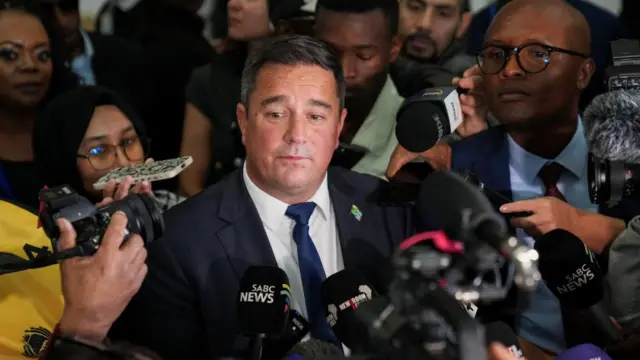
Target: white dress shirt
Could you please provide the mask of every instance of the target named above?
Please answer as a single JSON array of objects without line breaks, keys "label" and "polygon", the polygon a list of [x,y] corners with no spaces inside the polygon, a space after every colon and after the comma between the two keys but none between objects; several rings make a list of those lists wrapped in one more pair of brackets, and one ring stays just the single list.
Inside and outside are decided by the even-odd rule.
[{"label": "white dress shirt", "polygon": [[[297,310],[308,320],[308,315],[305,300],[297,253],[297,246],[293,239],[293,229],[296,223],[285,214],[289,205],[275,198],[263,191],[254,184],[247,174],[246,163],[243,167],[243,177],[248,192],[257,210],[262,222],[278,266],[285,271],[289,279],[292,295],[292,307]],[[309,221],[310,230],[310,236],[319,254],[325,273],[327,277],[344,269],[343,259],[337,231],[335,216],[329,194],[327,175],[319,188],[308,202],[314,202],[316,206]]]}]

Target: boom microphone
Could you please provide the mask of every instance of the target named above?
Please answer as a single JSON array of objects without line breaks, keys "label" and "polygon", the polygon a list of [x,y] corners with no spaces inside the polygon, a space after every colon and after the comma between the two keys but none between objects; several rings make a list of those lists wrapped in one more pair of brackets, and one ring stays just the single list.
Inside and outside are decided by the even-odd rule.
[{"label": "boom microphone", "polygon": [[448,87],[428,88],[404,101],[397,113],[396,136],[400,145],[411,152],[420,153],[428,150],[444,137],[452,133],[463,122],[463,116],[459,99],[459,93],[467,91]]},{"label": "boom microphone", "polygon": [[618,90],[597,95],[585,110],[582,120],[590,152],[597,157],[613,161],[620,161],[636,163],[640,163],[640,90]]},{"label": "boom microphone", "polygon": [[582,344],[571,348],[565,351],[554,359],[557,360],[613,360],[603,349],[591,344]]},{"label": "boom microphone", "polygon": [[309,332],[310,330],[308,321],[301,315],[299,311],[290,308],[289,311],[287,324],[285,330],[282,335],[265,339],[263,352],[265,358],[274,359],[279,359],[285,356],[295,346],[300,343]]},{"label": "boom microphone", "polygon": [[270,266],[249,266],[240,280],[237,308],[238,323],[242,334],[252,337],[252,359],[260,359],[262,354],[263,338],[268,337],[278,337],[285,333],[291,301],[289,281],[285,272],[281,268]]},{"label": "boom microphone", "polygon": [[640,193],[640,184],[638,180],[640,176],[640,135],[640,119],[638,115],[640,108],[640,90],[618,90],[596,96],[585,110],[583,118],[583,123],[590,153],[588,164],[589,189],[591,201],[596,204],[606,204],[610,202],[617,202],[623,199]]},{"label": "boom microphone", "polygon": [[363,275],[358,272],[351,270],[343,270],[332,275],[325,280],[321,287],[321,296],[327,318],[327,321],[337,338],[354,352],[363,350],[367,347],[362,341],[362,334],[366,333],[366,329],[362,323],[356,320],[354,312],[360,304],[369,301],[378,295],[372,286]]},{"label": "boom microphone", "polygon": [[475,239],[487,243],[499,251],[516,266],[515,282],[523,291],[534,292],[540,277],[536,264],[538,256],[537,252],[508,234],[504,218],[494,210],[490,201],[476,188],[458,175],[448,171],[436,171],[426,178],[422,185],[417,205],[418,213],[427,223],[431,219],[435,220],[444,230],[449,238],[465,241]]},{"label": "boom microphone", "polygon": [[534,246],[540,255],[539,268],[543,279],[549,288],[559,300],[562,305],[568,308],[580,310],[586,310],[588,317],[593,324],[594,330],[598,332],[598,338],[603,340],[604,345],[612,344],[618,341],[620,337],[619,331],[610,320],[603,300],[604,296],[603,275],[594,255],[581,240],[571,233],[562,229],[555,229],[537,239]]}]

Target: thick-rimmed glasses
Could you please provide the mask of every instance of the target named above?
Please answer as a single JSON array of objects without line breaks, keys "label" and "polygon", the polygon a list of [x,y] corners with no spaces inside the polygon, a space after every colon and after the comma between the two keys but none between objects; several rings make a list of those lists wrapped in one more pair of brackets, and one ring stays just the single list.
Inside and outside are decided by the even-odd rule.
[{"label": "thick-rimmed glasses", "polygon": [[488,75],[493,75],[498,73],[503,70],[512,55],[515,54],[517,62],[521,69],[527,73],[532,74],[540,73],[546,69],[551,60],[551,56],[553,52],[563,53],[587,59],[589,57],[584,54],[570,50],[534,43],[516,47],[492,45],[484,47],[477,55],[476,60],[481,70]]},{"label": "thick-rimmed glasses", "polygon": [[120,148],[127,159],[132,162],[142,161],[146,158],[150,142],[150,139],[137,137],[125,139],[118,145],[108,144],[103,144],[93,147],[85,154],[77,154],[76,157],[87,159],[89,163],[97,171],[109,169],[115,164],[118,157],[118,153],[117,149]]}]

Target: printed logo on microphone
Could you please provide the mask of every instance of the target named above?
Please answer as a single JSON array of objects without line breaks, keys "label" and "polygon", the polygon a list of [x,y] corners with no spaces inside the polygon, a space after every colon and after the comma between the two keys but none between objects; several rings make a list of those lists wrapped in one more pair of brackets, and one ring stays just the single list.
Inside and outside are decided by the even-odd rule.
[{"label": "printed logo on microphone", "polygon": [[327,308],[328,314],[326,318],[328,324],[332,327],[337,323],[338,317],[338,312],[348,309],[356,310],[360,304],[361,304],[372,299],[372,294],[373,292],[369,286],[365,285],[361,285],[357,288],[360,294],[336,306],[335,304],[329,304]]},{"label": "printed logo on microphone", "polygon": [[327,323],[332,327],[337,323],[338,317],[338,310],[335,304],[329,304],[327,308],[327,309],[329,313],[326,318]]},{"label": "printed logo on microphone", "polygon": [[571,273],[565,276],[565,284],[555,287],[559,294],[565,294],[576,290],[586,285],[589,281],[594,279],[594,275],[590,268],[585,264]]},{"label": "printed logo on microphone", "polygon": [[252,284],[252,290],[247,292],[240,292],[240,302],[255,303],[260,303],[271,304],[274,302],[275,286],[269,285]]},{"label": "printed logo on microphone", "polygon": [[284,311],[288,313],[290,306],[291,308],[291,301],[290,286],[287,284],[282,284],[282,289],[279,293],[285,297],[285,304]]},{"label": "printed logo on microphone", "polygon": [[440,89],[428,89],[424,91],[423,91],[421,95],[422,97],[439,96],[443,95],[444,94],[444,90]]}]

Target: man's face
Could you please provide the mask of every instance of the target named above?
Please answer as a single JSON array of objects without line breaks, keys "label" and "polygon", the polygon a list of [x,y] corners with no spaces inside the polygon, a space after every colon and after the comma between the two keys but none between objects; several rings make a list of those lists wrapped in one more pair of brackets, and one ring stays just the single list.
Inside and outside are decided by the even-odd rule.
[{"label": "man's face", "polygon": [[391,36],[387,19],[381,10],[377,10],[361,14],[336,12],[320,8],[316,15],[316,37],[332,45],[338,50],[345,77],[347,88],[347,97],[349,101],[362,99],[379,91],[386,80],[389,65],[397,58],[400,46],[399,38]]},{"label": "man's face", "polygon": [[267,0],[229,0],[227,5],[228,27],[228,35],[231,39],[239,41],[250,41],[268,35],[271,31],[269,26],[270,22],[269,17],[268,4]]},{"label": "man's face", "polygon": [[78,0],[61,0],[52,2],[56,19],[57,27],[60,31],[66,44],[76,44],[80,39],[80,35],[79,31],[80,27],[80,18],[78,4]]},{"label": "man's face", "polygon": [[463,36],[468,28],[471,18],[471,12],[462,13],[461,0],[399,0],[400,8],[400,33],[403,39],[406,38],[403,51],[409,56],[426,61],[436,59],[451,45],[454,40]]},{"label": "man's face", "polygon": [[[575,103],[580,91],[589,83],[592,70],[592,62],[579,57],[559,52],[552,52],[546,69],[541,72],[533,74],[527,73],[519,65],[513,52],[504,68],[495,75],[485,75],[485,83],[489,110],[512,129],[528,130],[548,125],[548,121],[564,112],[568,105]],[[497,18],[488,30],[485,42],[485,47],[492,45],[503,47],[521,47],[527,44],[536,43],[576,51],[572,44],[576,34],[571,35],[567,27],[554,23],[555,20],[520,10],[520,11]],[[548,52],[544,52],[533,56],[547,56]]]},{"label": "man's face", "polygon": [[338,145],[346,111],[340,109],[340,101],[333,73],[318,66],[268,64],[259,71],[254,89],[250,95],[248,108],[238,104],[237,113],[243,141],[247,151],[247,170],[252,179],[262,190],[280,198],[294,198],[303,194],[312,196],[323,181],[331,158]]}]

